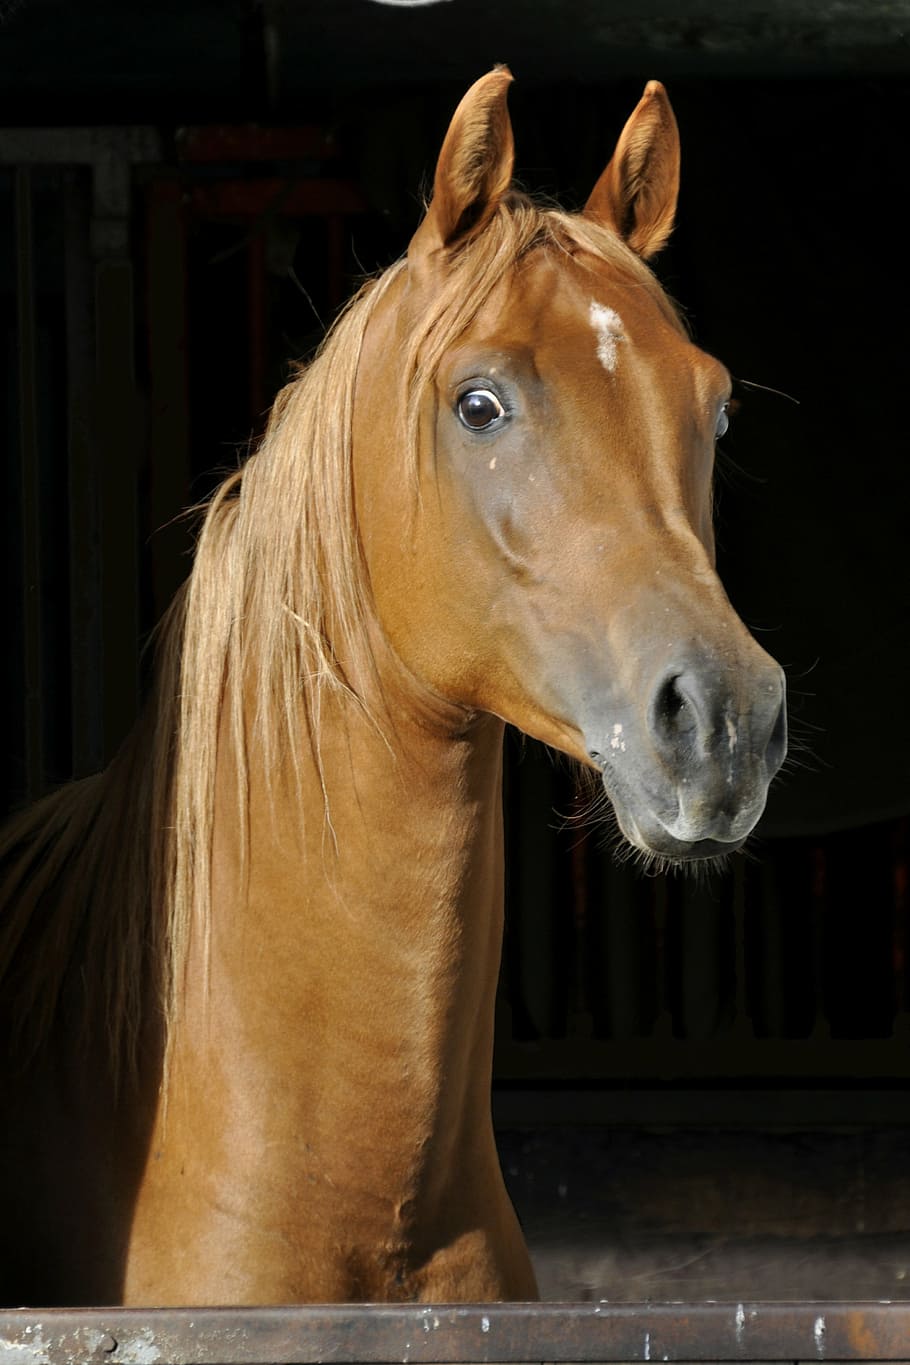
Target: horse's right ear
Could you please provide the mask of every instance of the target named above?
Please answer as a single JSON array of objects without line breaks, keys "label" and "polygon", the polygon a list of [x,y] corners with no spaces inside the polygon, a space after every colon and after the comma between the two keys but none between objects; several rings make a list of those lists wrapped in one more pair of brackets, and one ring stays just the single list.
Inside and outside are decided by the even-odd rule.
[{"label": "horse's right ear", "polygon": [[650,258],[663,247],[672,229],[678,195],[680,168],[680,145],[677,125],[665,88],[657,81],[649,81],[639,103],[626,124],[611,160],[595,186],[584,210],[584,214],[613,229],[644,259]]},{"label": "horse's right ear", "polygon": [[507,91],[513,77],[506,67],[497,67],[475,83],[463,97],[452,119],[441,150],[435,173],[433,195],[426,215],[412,240],[408,253],[409,262],[413,265],[441,249],[450,248],[481,230],[511,186],[514,162],[514,142],[507,106]]}]

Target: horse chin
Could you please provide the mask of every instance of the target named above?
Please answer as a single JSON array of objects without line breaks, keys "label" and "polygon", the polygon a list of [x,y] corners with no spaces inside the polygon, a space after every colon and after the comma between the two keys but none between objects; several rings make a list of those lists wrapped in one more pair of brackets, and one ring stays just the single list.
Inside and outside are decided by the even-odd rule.
[{"label": "horse chin", "polygon": [[647,866],[655,864],[660,867],[690,869],[698,865],[722,864],[728,856],[741,849],[749,835],[730,841],[708,837],[687,841],[678,840],[661,828],[656,832],[649,831],[646,836],[636,824],[617,815],[619,826],[628,841]]},{"label": "horse chin", "polygon": [[611,792],[605,781],[620,831],[644,864],[661,868],[675,867],[693,870],[699,865],[720,864],[743,847],[757,822],[764,804],[755,812],[740,814],[733,822],[721,816],[707,821],[700,828],[693,824],[685,832],[675,831],[651,811],[638,810],[633,814],[628,803]]}]

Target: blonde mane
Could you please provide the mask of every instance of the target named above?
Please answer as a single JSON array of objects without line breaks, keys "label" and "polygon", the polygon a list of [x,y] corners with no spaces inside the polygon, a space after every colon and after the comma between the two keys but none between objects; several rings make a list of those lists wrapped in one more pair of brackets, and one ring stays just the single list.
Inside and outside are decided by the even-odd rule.
[{"label": "blonde mane", "polygon": [[[104,1029],[116,1070],[136,1070],[147,1009],[157,1009],[167,1038],[181,992],[189,938],[197,931],[207,943],[211,919],[210,869],[218,740],[227,727],[236,755],[240,828],[247,828],[248,754],[254,744],[268,774],[289,754],[299,783],[301,756],[310,750],[320,771],[320,716],[327,693],[366,705],[352,679],[368,675],[373,666],[367,634],[373,606],[355,518],[351,432],[356,378],[366,329],[379,302],[407,268],[401,261],[362,288],[337,321],[315,359],[277,396],[260,449],[214,494],[201,527],[192,573],[160,629],[155,689],[133,734],[105,773],[58,791],[10,823],[0,848],[0,979],[5,1013],[26,1061],[48,1038],[61,1008]],[[448,257],[444,282],[416,319],[401,361],[403,433],[416,457],[418,407],[446,351],[467,329],[492,292],[532,249],[554,250],[606,264],[646,292],[678,326],[672,306],[648,268],[610,230],[512,193],[478,234]]]}]

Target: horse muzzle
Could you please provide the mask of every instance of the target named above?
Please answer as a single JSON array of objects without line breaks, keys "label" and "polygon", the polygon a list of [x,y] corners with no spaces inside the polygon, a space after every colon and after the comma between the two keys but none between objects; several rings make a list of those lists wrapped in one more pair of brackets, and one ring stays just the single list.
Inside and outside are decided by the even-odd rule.
[{"label": "horse muzzle", "polygon": [[600,768],[622,832],[639,850],[676,861],[704,859],[735,851],[743,844],[763,813],[770,783],[786,756],[787,734],[783,671],[766,654],[744,672],[727,669],[694,649],[662,670],[640,701],[623,707],[624,719],[611,721],[600,733],[587,731],[589,755]]}]

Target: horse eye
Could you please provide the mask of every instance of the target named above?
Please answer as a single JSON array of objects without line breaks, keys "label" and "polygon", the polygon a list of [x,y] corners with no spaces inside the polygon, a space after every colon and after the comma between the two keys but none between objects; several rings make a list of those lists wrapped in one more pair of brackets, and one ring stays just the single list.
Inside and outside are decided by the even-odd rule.
[{"label": "horse eye", "polygon": [[479,389],[466,392],[457,401],[456,410],[461,423],[475,432],[488,428],[504,414],[504,409],[500,401],[494,393],[486,389]]},{"label": "horse eye", "polygon": [[715,432],[715,440],[720,439],[728,432],[729,426],[730,405],[727,401],[720,410],[717,420]]}]

